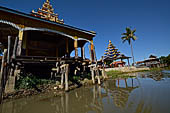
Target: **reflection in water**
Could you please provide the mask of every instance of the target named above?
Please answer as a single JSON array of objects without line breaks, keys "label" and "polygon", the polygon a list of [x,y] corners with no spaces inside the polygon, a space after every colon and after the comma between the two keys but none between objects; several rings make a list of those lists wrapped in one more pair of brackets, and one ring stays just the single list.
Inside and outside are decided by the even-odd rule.
[{"label": "reflection in water", "polygon": [[[170,94],[170,82],[169,78],[165,79],[164,81],[158,82],[152,79],[146,78],[149,74],[145,73],[144,76],[141,73],[139,78],[135,78],[121,79],[120,78],[112,80],[108,80],[100,86],[96,85],[93,86],[83,87],[74,90],[67,93],[62,93],[61,96],[54,97],[53,94],[32,96],[27,98],[19,99],[5,103],[0,105],[0,113],[158,113],[162,112],[164,113],[168,113],[169,108],[170,104],[169,103],[170,99],[168,98]],[[162,77],[164,79],[164,73]],[[154,73],[149,73],[152,74]]]},{"label": "reflection in water", "polygon": [[[137,88],[138,88],[138,86],[134,87],[133,86],[133,78],[131,78],[131,82],[132,82],[131,86],[128,86],[126,77],[125,79],[119,79],[119,78],[116,80],[108,80],[110,81],[103,83],[105,84],[105,88],[108,89],[109,89],[109,93],[113,96],[114,102],[115,105],[120,108],[124,108],[125,107],[128,100],[129,95],[132,91],[133,90]],[[119,83],[121,82],[119,81],[124,81],[125,85],[125,87],[121,87]],[[117,86],[116,84],[117,81]]]}]

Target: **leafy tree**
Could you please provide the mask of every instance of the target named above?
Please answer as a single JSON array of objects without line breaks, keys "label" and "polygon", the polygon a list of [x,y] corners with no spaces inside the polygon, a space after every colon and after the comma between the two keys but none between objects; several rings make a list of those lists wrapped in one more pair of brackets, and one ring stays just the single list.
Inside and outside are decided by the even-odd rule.
[{"label": "leafy tree", "polygon": [[168,64],[166,65],[170,66],[170,54],[167,56],[161,56],[160,59],[160,63],[164,64]]},{"label": "leafy tree", "polygon": [[136,29],[132,30],[128,27],[127,26],[126,31],[125,33],[122,33],[122,37],[121,38],[123,43],[127,41],[129,44],[130,46],[131,44],[131,52],[133,60],[133,65],[135,63],[134,59],[133,50],[132,43],[132,39],[134,42],[137,38],[134,33],[136,32]]}]

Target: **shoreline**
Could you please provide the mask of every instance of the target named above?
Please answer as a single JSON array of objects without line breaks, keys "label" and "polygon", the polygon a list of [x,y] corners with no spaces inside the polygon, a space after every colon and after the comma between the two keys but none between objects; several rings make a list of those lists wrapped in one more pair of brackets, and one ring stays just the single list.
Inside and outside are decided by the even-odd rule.
[{"label": "shoreline", "polygon": [[[60,86],[59,81],[55,82],[57,83],[46,84],[39,86],[38,87],[39,90],[35,89],[36,88],[30,89],[23,89],[15,90],[14,92],[10,93],[5,93],[3,96],[3,101],[2,103],[17,99],[21,98],[25,98],[31,96],[45,94],[54,93],[54,96],[59,96],[64,93],[65,93],[64,89],[61,89]],[[105,80],[113,78],[113,79],[121,77],[123,78],[130,77],[136,77],[136,75],[130,73],[144,72],[157,71],[165,70],[163,69],[165,68],[155,68],[151,69],[137,68],[132,67],[128,69],[125,66],[126,70],[123,68],[112,69],[114,68],[105,69],[108,77],[107,79],[102,78],[102,75],[101,78],[102,83]],[[92,80],[90,79],[85,78],[84,80],[79,80],[80,84],[81,85],[78,85],[74,83],[70,83],[69,86],[69,91],[70,91],[83,86],[94,85],[92,82]],[[97,84],[97,83],[98,82],[94,83]]]},{"label": "shoreline", "polygon": [[[92,80],[90,80],[86,78],[84,80],[80,80],[80,84],[79,85],[75,83],[69,83],[69,91],[65,91],[63,87],[63,89],[59,88],[61,87],[59,83],[58,82],[60,81],[56,81],[56,83],[46,84],[36,87],[38,88],[38,90],[34,88],[30,89],[23,89],[15,90],[14,92],[8,93],[4,93],[3,96],[3,100],[1,104],[6,103],[4,102],[9,102],[9,101],[17,99],[30,97],[32,96],[39,95],[52,94],[52,96],[61,96],[61,94],[66,93],[77,88],[84,86],[94,85],[98,83],[97,82],[94,84],[93,85]],[[103,82],[103,79],[100,81]]]}]

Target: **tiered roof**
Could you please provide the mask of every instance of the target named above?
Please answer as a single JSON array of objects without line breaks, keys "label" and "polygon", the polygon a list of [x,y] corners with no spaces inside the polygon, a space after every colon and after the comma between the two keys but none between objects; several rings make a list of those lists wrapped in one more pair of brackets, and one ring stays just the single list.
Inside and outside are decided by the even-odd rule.
[{"label": "tiered roof", "polygon": [[107,49],[106,51],[105,49],[106,53],[103,53],[107,56],[110,57],[115,58],[119,55],[121,55],[118,53],[121,53],[117,50],[119,49],[115,49],[117,48],[111,43],[111,40],[109,40],[109,43]]},{"label": "tiered roof", "polygon": [[41,18],[52,21],[59,23],[64,24],[64,20],[62,19],[63,20],[59,20],[58,16],[59,15],[54,13],[54,9],[53,9],[51,4],[50,6],[50,0],[46,0],[46,3],[45,1],[43,5],[41,9],[40,7],[36,13],[34,10],[32,10],[31,15],[33,15],[33,16]]}]

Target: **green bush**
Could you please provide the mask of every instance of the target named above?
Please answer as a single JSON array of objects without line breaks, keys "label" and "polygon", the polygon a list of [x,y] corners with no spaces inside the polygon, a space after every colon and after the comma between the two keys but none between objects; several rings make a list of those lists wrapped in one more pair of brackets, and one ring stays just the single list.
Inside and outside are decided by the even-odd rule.
[{"label": "green bush", "polygon": [[29,73],[24,73],[20,74],[19,78],[16,82],[16,84],[15,88],[18,89],[29,89],[36,88],[36,90],[38,85],[51,84],[56,82],[54,81],[45,79],[41,79],[37,77],[36,76]]}]

